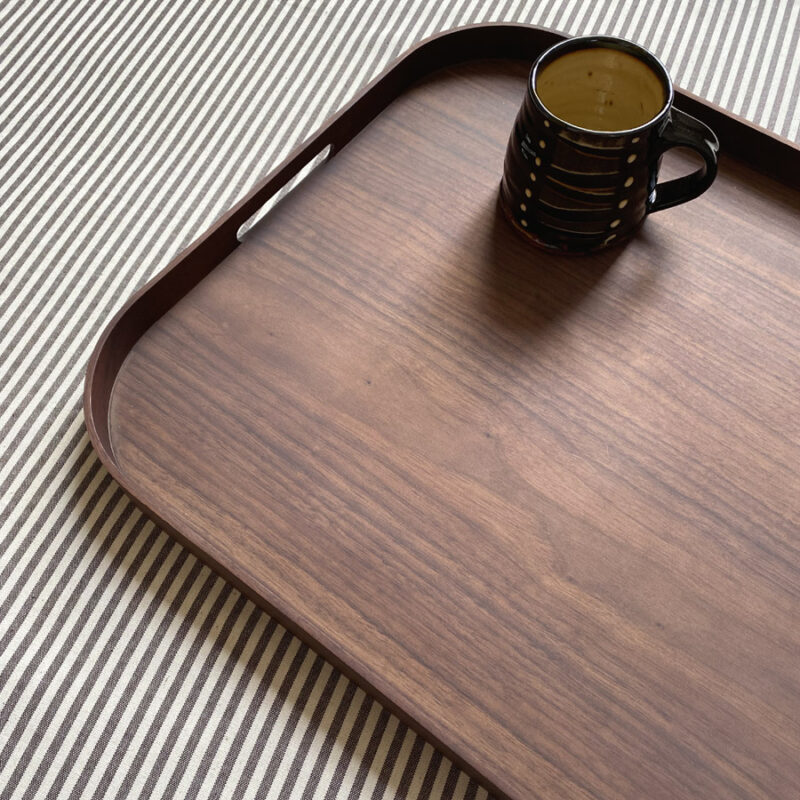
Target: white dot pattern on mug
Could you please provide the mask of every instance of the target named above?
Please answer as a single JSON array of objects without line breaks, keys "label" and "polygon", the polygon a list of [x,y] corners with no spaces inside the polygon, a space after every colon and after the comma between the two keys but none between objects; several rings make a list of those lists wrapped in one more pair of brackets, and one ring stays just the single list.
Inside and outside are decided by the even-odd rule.
[{"label": "white dot pattern on mug", "polygon": [[[634,186],[635,177],[622,170],[639,161],[642,151],[631,152],[634,141],[641,142],[641,137],[610,137],[607,143],[599,144],[550,120],[540,120],[540,130],[533,128],[527,132],[521,154],[524,161],[537,169],[528,171],[529,183],[522,188],[516,204],[516,224],[536,236],[541,229],[549,229],[565,235],[581,236],[588,240],[595,236],[598,247],[618,238],[616,230],[622,226],[623,217],[618,215],[620,211],[633,207],[628,191]],[[610,228],[615,232],[607,235]]]}]

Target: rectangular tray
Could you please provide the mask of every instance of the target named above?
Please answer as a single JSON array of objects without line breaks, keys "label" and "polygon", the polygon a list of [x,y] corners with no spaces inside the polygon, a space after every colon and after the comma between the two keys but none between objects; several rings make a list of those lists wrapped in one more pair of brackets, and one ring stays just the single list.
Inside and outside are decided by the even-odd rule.
[{"label": "rectangular tray", "polygon": [[[506,142],[521,101],[530,60],[561,36],[528,26],[483,25],[441,35],[408,52],[130,301],[105,330],[89,365],[84,406],[91,439],[112,475],[148,514],[477,777],[497,796],[511,798],[800,798],[800,224],[800,152],[796,147],[680,92],[675,103],[713,126],[723,143],[719,177],[710,191],[690,204],[652,216],[629,245],[584,258],[542,255],[501,220],[496,201]],[[260,206],[329,144],[333,154],[238,242],[237,230]]]}]

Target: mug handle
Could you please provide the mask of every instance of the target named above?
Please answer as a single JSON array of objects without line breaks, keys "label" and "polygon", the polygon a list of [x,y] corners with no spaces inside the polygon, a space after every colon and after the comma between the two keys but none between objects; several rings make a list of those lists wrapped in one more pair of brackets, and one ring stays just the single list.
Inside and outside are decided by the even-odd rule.
[{"label": "mug handle", "polygon": [[660,134],[657,146],[660,150],[659,155],[674,147],[687,147],[699,153],[704,160],[704,165],[692,174],[658,184],[655,188],[655,197],[648,205],[648,213],[672,207],[696,198],[709,188],[717,173],[717,155],[719,143],[715,134],[708,126],[688,114],[673,107],[671,111],[671,117]]}]

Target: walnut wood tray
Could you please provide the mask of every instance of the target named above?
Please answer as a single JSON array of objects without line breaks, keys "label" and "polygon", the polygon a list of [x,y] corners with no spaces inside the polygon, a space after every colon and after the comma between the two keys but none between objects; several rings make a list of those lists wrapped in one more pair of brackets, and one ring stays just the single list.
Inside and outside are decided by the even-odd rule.
[{"label": "walnut wood tray", "polygon": [[[104,332],[88,369],[84,410],[92,440],[109,471],[148,514],[484,782],[497,796],[512,798],[755,798],[797,800],[800,790],[800,150],[682,92],[675,103],[717,130],[723,153],[717,183],[697,201],[653,216],[628,246],[580,259],[533,250],[501,217],[496,202],[504,152],[531,60],[560,36],[527,26],[485,25],[441,35],[408,52],[130,301]],[[241,224],[329,144],[334,154],[238,241]]]}]

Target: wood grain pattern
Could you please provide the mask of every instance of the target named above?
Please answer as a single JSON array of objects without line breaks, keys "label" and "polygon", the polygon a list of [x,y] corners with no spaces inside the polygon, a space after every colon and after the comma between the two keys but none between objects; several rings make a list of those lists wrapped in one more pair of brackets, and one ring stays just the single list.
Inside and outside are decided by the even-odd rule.
[{"label": "wood grain pattern", "polygon": [[91,365],[86,420],[111,472],[158,520],[503,796],[514,798],[793,798],[800,796],[800,300],[798,268],[800,194],[739,160],[723,157],[717,183],[702,199],[652,217],[628,246],[577,259],[536,252],[499,216],[496,201],[506,140],[524,90],[527,64],[481,60],[434,73],[404,93],[232,248],[211,237],[183,257],[204,279],[196,285],[178,269],[155,283],[121,314]]}]

